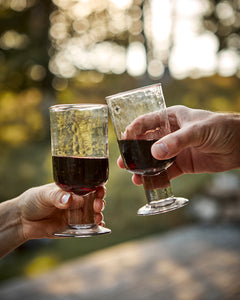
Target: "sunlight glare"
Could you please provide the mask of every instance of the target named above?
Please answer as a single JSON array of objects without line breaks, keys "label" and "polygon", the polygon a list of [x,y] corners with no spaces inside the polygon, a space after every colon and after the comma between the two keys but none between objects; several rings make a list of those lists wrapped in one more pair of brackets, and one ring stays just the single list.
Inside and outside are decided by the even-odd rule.
[{"label": "sunlight glare", "polygon": [[218,69],[218,73],[222,76],[233,76],[237,71],[239,67],[240,63],[239,54],[234,50],[224,50],[219,53]]},{"label": "sunlight glare", "polygon": [[169,60],[169,66],[171,74],[178,79],[182,79],[189,76],[193,78],[204,76],[209,76],[216,72],[217,64],[217,54],[219,43],[215,35],[210,32],[205,30],[202,33],[202,21],[201,21],[203,13],[209,8],[206,1],[194,0],[178,0],[176,8],[175,24],[173,28],[173,46]]},{"label": "sunlight glare", "polygon": [[132,0],[110,0],[110,2],[111,2],[120,9],[124,9],[123,10],[131,6],[132,2]]},{"label": "sunlight glare", "polygon": [[153,53],[154,57],[159,58],[163,60],[166,59],[165,54],[169,47],[172,22],[171,13],[171,9],[170,2],[165,0],[154,0],[153,2],[152,0],[151,11],[151,15],[152,25],[151,25],[153,44]]},{"label": "sunlight glare", "polygon": [[216,38],[213,34],[209,32],[196,37],[192,37],[188,40],[184,40],[173,48],[172,55],[171,53],[169,64],[171,72],[174,76],[180,79],[185,77],[189,75],[193,75],[194,77],[207,76],[212,75],[216,69],[217,65],[216,53],[218,48],[218,42]]},{"label": "sunlight glare", "polygon": [[209,4],[208,0],[177,0],[176,2],[175,0],[176,9],[177,13],[184,17],[191,17],[191,18],[195,15],[203,14],[206,10],[208,8]]},{"label": "sunlight glare", "polygon": [[149,60],[148,67],[148,72],[151,77],[155,79],[156,78],[158,78],[162,76],[164,72],[164,67],[163,63],[159,60],[154,59],[150,61]]},{"label": "sunlight glare", "polygon": [[216,8],[216,12],[219,18],[222,19],[230,19],[234,17],[234,12],[232,7],[229,2],[223,1],[225,2],[220,2],[222,3],[217,4]]},{"label": "sunlight glare", "polygon": [[[173,77],[181,79],[189,76],[195,78],[202,76],[210,76],[217,71],[225,76],[231,76],[238,68],[239,60],[234,49],[238,49],[239,40],[233,35],[228,39],[228,45],[232,50],[218,54],[219,42],[215,35],[203,27],[202,19],[204,13],[209,12],[210,5],[208,0],[153,0],[145,2],[143,11],[141,11],[140,1],[136,2],[132,0],[73,0],[69,1],[61,0],[52,0],[60,8],[57,13],[51,15],[51,23],[50,34],[54,42],[56,54],[50,61],[51,71],[57,75],[68,78],[75,75],[77,70],[96,70],[101,73],[123,74],[126,70],[131,76],[141,76],[147,71],[150,77],[157,78],[162,76],[167,65]],[[235,20],[233,9],[226,1],[221,1],[217,6],[217,14],[224,24],[233,24]],[[1,36],[0,42],[7,47],[13,47],[12,36]],[[97,17],[99,12],[104,17]],[[69,32],[69,28],[73,28],[73,32]],[[126,34],[130,34],[127,42]],[[123,45],[122,40],[129,44]],[[120,40],[115,43],[115,37]],[[143,41],[143,35],[145,39],[145,45]]]},{"label": "sunlight glare", "polygon": [[138,42],[134,42],[130,44],[127,51],[127,70],[130,75],[135,76],[139,76],[144,74],[146,70],[146,53],[145,48],[142,43]]}]

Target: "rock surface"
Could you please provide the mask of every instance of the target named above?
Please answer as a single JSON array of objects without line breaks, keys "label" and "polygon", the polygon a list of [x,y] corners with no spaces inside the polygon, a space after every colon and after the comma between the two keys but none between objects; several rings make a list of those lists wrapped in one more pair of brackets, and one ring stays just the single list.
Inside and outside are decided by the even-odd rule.
[{"label": "rock surface", "polygon": [[96,300],[118,300],[122,299],[137,300],[145,299],[150,300],[240,300],[240,226],[223,224],[214,226],[198,226],[183,228],[160,235],[156,235],[142,240],[126,243],[97,252],[64,264],[48,274],[32,280],[21,279],[9,281],[0,286],[0,300]]}]

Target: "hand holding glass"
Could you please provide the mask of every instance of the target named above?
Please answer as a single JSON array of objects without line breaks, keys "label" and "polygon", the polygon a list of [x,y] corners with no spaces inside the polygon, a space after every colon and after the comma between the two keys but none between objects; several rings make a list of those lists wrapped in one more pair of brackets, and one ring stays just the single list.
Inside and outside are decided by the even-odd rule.
[{"label": "hand holding glass", "polygon": [[142,175],[143,183],[148,204],[138,210],[138,215],[153,215],[165,212],[179,208],[187,204],[188,200],[183,198],[173,196],[166,169],[173,163],[174,158],[166,160],[156,160],[151,154],[151,145],[170,132],[170,126],[166,110],[165,101],[163,95],[161,84],[156,84],[110,96],[106,98],[112,121],[114,127],[120,150],[121,155],[126,169],[131,172]]},{"label": "hand holding glass", "polygon": [[109,168],[108,163],[108,118],[106,105],[74,104],[68,104],[64,105],[57,105],[50,107],[51,141],[53,172],[55,183],[64,190],[82,196],[83,203],[78,201],[79,197],[73,197],[68,210],[68,226],[60,231],[55,233],[54,236],[73,237],[82,237],[110,233],[111,230],[95,224],[94,219],[94,211],[93,207],[95,196],[95,192],[99,186],[104,185],[108,179],[108,172]]}]

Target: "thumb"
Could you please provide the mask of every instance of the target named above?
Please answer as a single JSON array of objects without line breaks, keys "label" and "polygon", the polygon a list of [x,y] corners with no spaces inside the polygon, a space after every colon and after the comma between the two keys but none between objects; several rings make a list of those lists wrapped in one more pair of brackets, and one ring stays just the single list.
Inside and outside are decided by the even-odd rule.
[{"label": "thumb", "polygon": [[61,189],[55,184],[47,184],[42,187],[43,189],[41,195],[41,202],[46,206],[54,206],[60,209],[64,209],[68,208],[70,202],[71,194],[71,193],[66,192]]},{"label": "thumb", "polygon": [[177,155],[183,150],[188,147],[200,145],[198,144],[200,143],[198,131],[193,130],[192,126],[188,126],[180,129],[165,136],[158,141],[152,145],[151,152],[154,158],[159,159],[167,159],[173,157]]}]

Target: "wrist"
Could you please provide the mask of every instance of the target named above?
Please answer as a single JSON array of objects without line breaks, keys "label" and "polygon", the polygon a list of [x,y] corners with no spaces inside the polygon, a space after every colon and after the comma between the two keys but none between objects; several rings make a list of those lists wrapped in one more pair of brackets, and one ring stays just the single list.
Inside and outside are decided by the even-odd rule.
[{"label": "wrist", "polygon": [[27,241],[27,240],[24,235],[22,218],[21,203],[21,196],[19,196],[11,200],[8,201],[11,202],[11,221],[9,225],[10,229],[15,232],[16,244],[20,244],[19,245]]},{"label": "wrist", "polygon": [[26,241],[23,235],[21,216],[21,211],[19,205],[20,198],[18,197],[11,200],[5,201],[0,204],[0,217],[1,221],[0,226],[0,245],[1,243],[0,252],[0,257],[5,255],[12,250],[13,250]]},{"label": "wrist", "polygon": [[23,215],[22,208],[24,204],[24,199],[23,195],[25,194],[21,194],[21,195],[14,199],[13,201],[15,201],[16,213],[16,227],[17,231],[18,239],[21,243],[21,244],[27,241],[28,239],[24,234],[24,226]]},{"label": "wrist", "polygon": [[219,124],[223,124],[222,127],[224,127],[224,131],[222,130],[223,134],[221,136],[221,148],[224,149],[223,144],[228,145],[225,154],[229,156],[229,166],[230,164],[229,170],[234,169],[240,168],[240,117],[240,113],[224,113],[220,115],[224,117],[220,120]]}]

